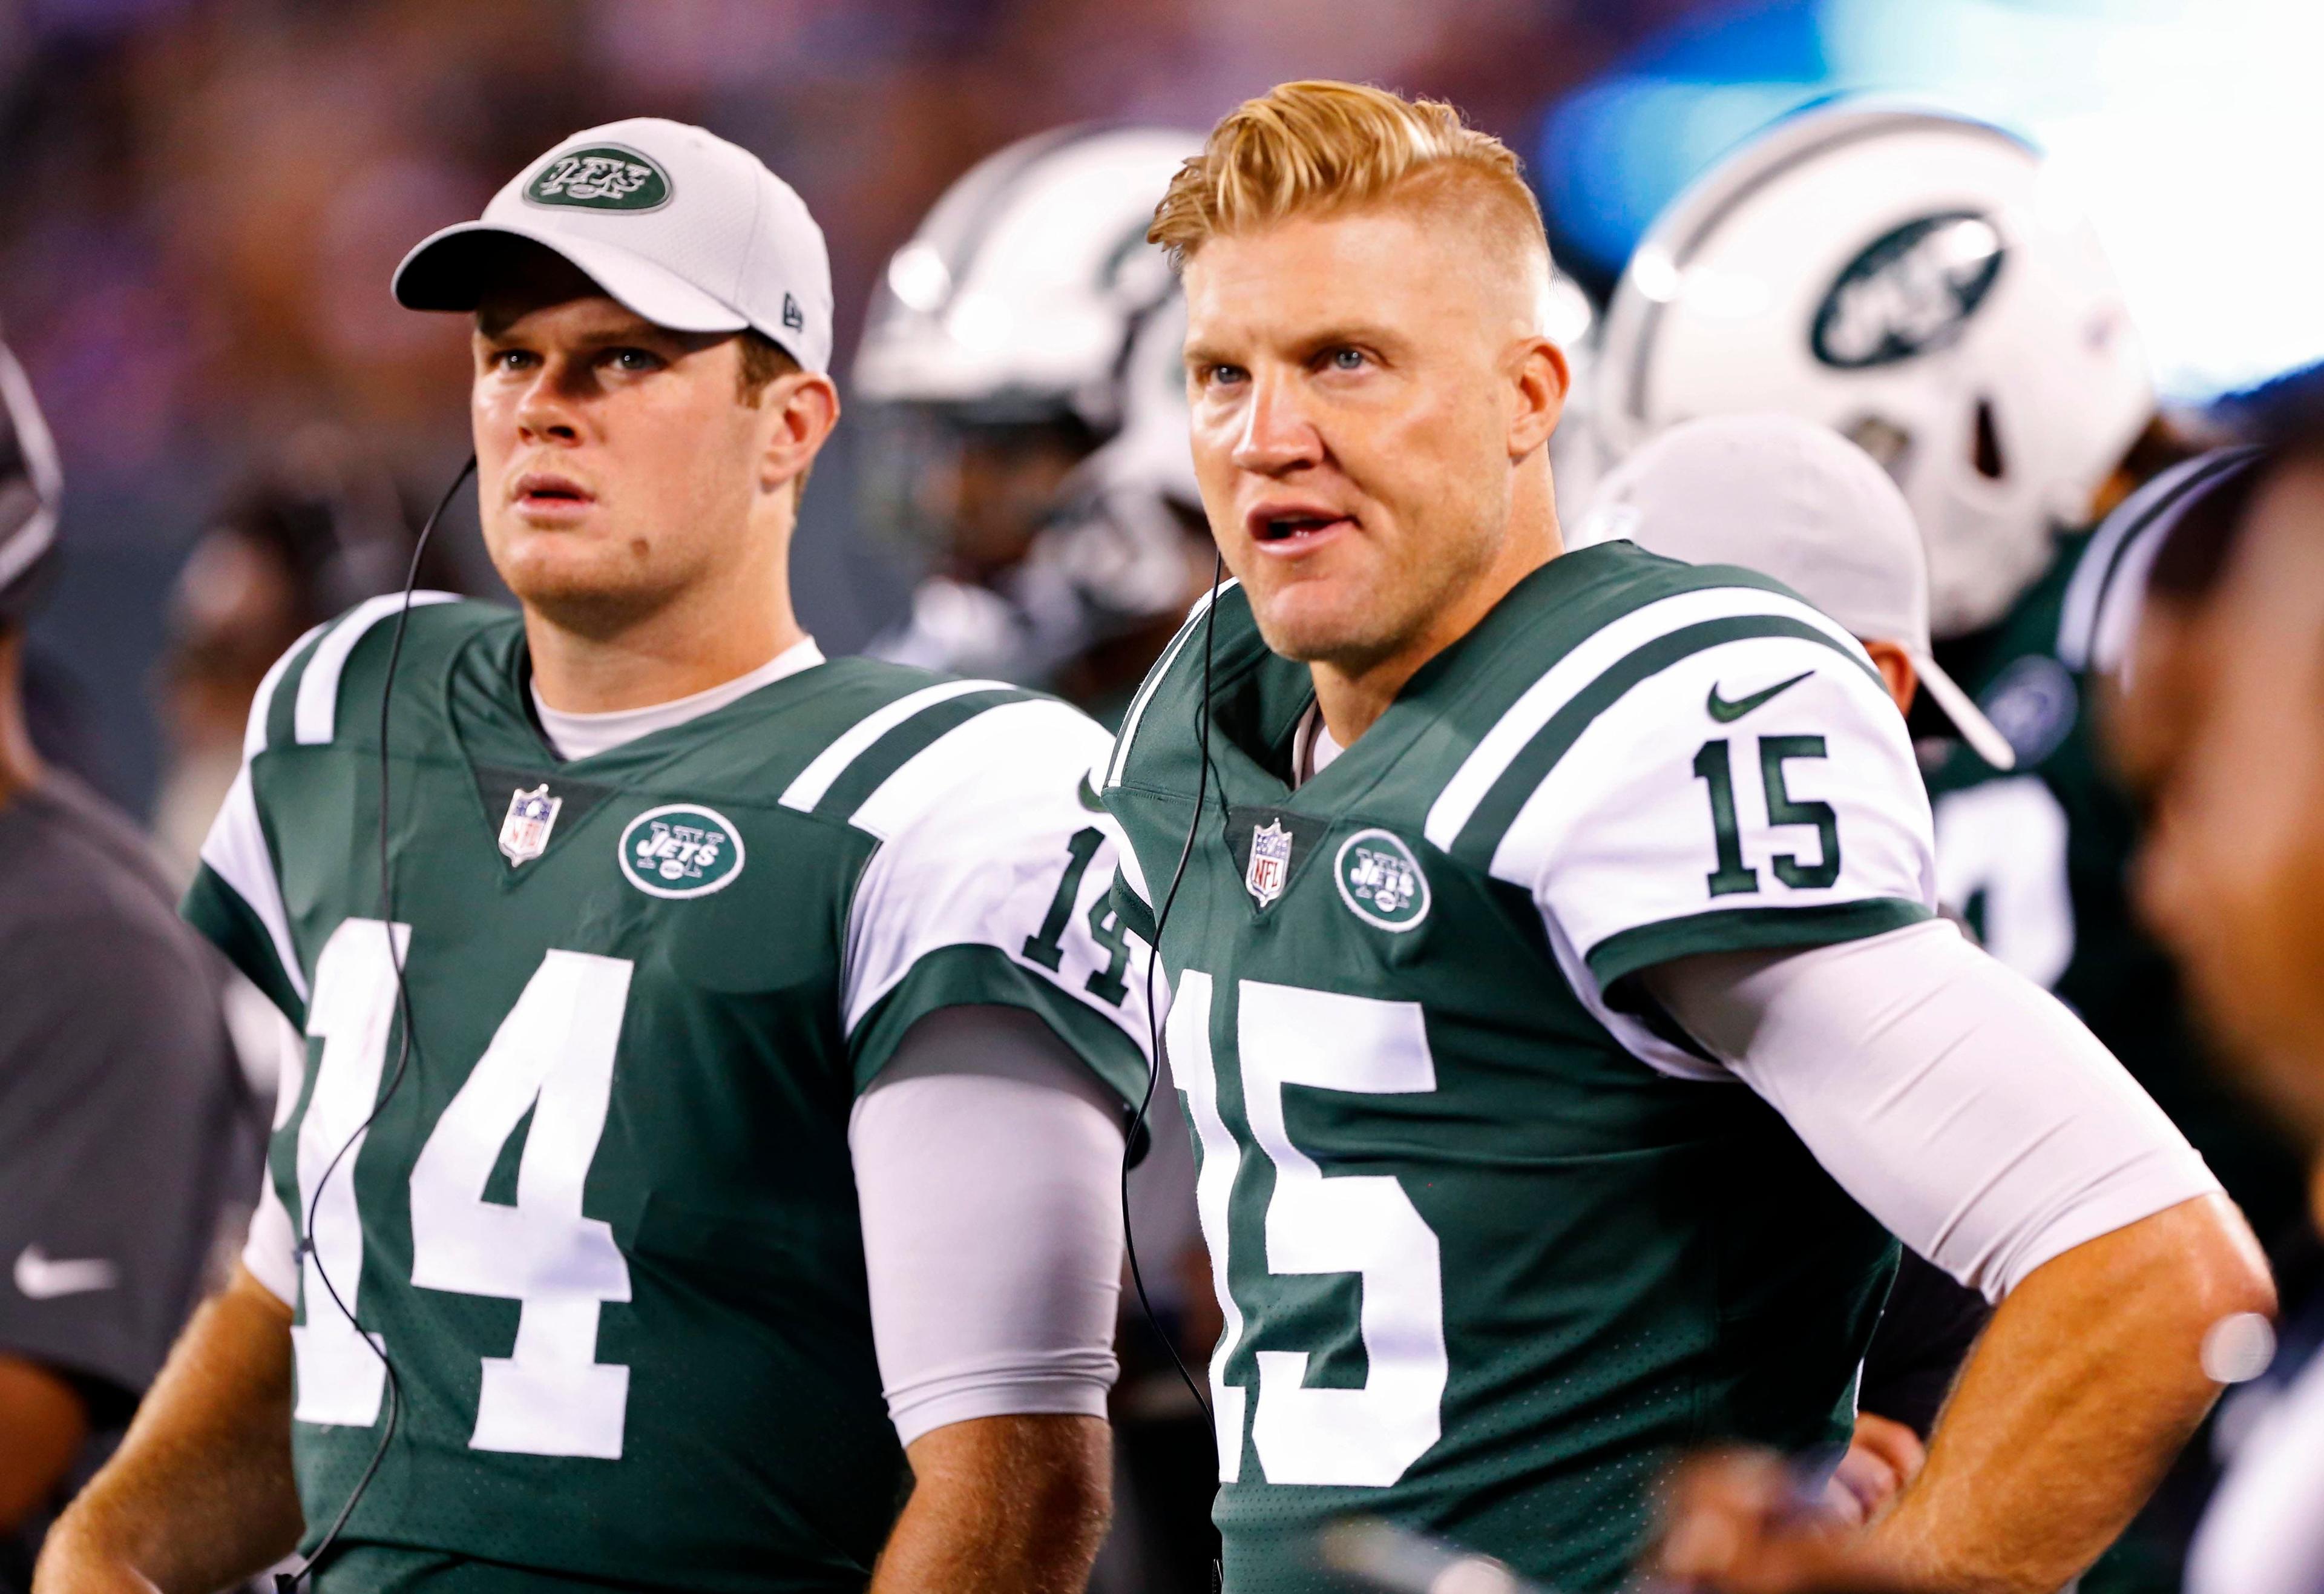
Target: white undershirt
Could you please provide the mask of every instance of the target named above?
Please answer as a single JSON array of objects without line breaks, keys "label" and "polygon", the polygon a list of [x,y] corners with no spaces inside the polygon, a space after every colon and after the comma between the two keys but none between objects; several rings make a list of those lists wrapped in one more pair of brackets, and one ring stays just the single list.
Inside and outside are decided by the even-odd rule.
[{"label": "white undershirt", "polygon": [[1332,736],[1322,717],[1319,705],[1310,705],[1295,733],[1294,786],[1303,784],[1318,774],[1345,750]]},{"label": "white undershirt", "polygon": [[[1122,1246],[1118,1189],[1125,1138],[1120,1107],[1044,1021],[1016,1008],[982,1006],[940,1008],[914,1024],[852,1113],[848,1138],[858,1194],[876,1351],[891,1419],[903,1444],[947,1423],[990,1416],[1065,1413],[1102,1417],[1117,1368],[1112,1346]],[[700,716],[824,660],[811,638],[748,674],[698,694],[639,709],[573,715],[533,700],[545,735],[561,758],[584,758]],[[288,1305],[298,1301],[299,1270],[291,1223],[270,1178],[264,1183],[243,1256],[251,1274]]]},{"label": "white undershirt", "polygon": [[2220,1188],[2201,1158],[2079,1018],[2052,996],[1968,942],[1949,921],[1934,921],[1863,939],[1799,950],[1697,955],[1646,971],[1645,984],[1687,1032],[1779,1112],[1834,1180],[1909,1247],[1997,1302],[2043,1263],[2083,1243]]},{"label": "white undershirt", "polygon": [[675,727],[733,702],[769,684],[825,662],[816,640],[808,636],[752,672],[702,691],[639,709],[588,713],[558,710],[544,703],[536,682],[530,688],[532,706],[546,739],[561,760],[571,761],[595,756],[652,732]]}]

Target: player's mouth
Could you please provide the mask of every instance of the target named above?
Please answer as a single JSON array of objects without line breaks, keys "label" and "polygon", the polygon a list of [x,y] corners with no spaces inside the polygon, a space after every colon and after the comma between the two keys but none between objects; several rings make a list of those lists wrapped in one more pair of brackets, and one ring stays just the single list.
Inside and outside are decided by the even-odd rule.
[{"label": "player's mouth", "polygon": [[530,520],[552,522],[577,519],[595,501],[594,493],[569,477],[549,472],[527,472],[517,479],[511,490],[511,503]]},{"label": "player's mouth", "polygon": [[1258,505],[1246,514],[1246,530],[1260,552],[1280,558],[1296,558],[1314,551],[1326,542],[1356,528],[1356,520],[1330,506],[1310,503],[1275,502]]}]

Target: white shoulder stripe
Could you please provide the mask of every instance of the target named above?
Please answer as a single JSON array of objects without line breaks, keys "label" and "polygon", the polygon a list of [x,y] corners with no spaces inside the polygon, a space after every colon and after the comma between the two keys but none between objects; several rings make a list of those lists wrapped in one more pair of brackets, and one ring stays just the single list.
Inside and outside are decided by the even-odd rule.
[{"label": "white shoulder stripe", "polygon": [[2098,611],[2124,541],[2154,516],[2169,499],[2218,463],[2216,457],[2206,455],[2177,464],[2141,486],[2109,514],[2081,551],[2062,601],[2057,649],[2061,661],[2075,671],[2086,668],[2097,626]]},{"label": "white shoulder stripe", "polygon": [[948,700],[973,692],[1008,689],[1008,683],[991,680],[970,680],[940,683],[907,694],[867,716],[836,738],[803,770],[779,799],[783,806],[803,811],[812,811],[847,767],[890,731],[926,709]]},{"label": "white shoulder stripe", "polygon": [[1149,701],[1183,648],[1212,607],[1215,596],[1222,596],[1239,583],[1231,578],[1217,588],[1215,593],[1207,592],[1196,601],[1181,628],[1149,674],[1131,705],[1116,738],[1104,784],[1109,787],[1120,784],[1130,749]]},{"label": "white shoulder stripe", "polygon": [[1070,802],[1074,768],[1084,767],[1094,756],[1094,745],[1074,749],[1076,739],[1102,745],[1105,732],[1079,710],[1055,700],[1038,699],[1002,703],[946,731],[889,774],[850,815],[849,824],[886,840],[945,801],[947,794],[1002,771],[1019,777],[1032,774],[1030,749],[1057,765],[1056,796]]},{"label": "white shoulder stripe", "polygon": [[[345,666],[355,645],[374,626],[396,615],[404,605],[404,595],[401,592],[367,598],[338,621],[318,645],[300,680],[294,709],[294,741],[300,745],[327,744],[334,739],[338,690]],[[413,607],[457,601],[457,594],[429,590],[414,590],[409,599]]]},{"label": "white shoulder stripe", "polygon": [[256,690],[246,724],[243,752],[245,762],[265,749],[268,722],[273,697],[283,675],[295,657],[314,637],[327,628],[329,622],[323,622],[309,629],[269,667]]},{"label": "white shoulder stripe", "polygon": [[201,860],[244,900],[266,930],[277,958],[291,987],[303,1003],[309,996],[308,986],[300,968],[277,876],[261,823],[247,764],[239,772],[200,850]]},{"label": "white shoulder stripe", "polygon": [[1590,683],[1639,646],[1688,626],[1713,619],[1763,615],[1794,618],[1815,627],[1871,666],[1858,642],[1836,623],[1803,602],[1754,586],[1690,590],[1657,600],[1629,612],[1595,632],[1558,662],[1518,698],[1455,772],[1430,808],[1423,833],[1437,848],[1449,848],[1497,781],[1545,725]]}]

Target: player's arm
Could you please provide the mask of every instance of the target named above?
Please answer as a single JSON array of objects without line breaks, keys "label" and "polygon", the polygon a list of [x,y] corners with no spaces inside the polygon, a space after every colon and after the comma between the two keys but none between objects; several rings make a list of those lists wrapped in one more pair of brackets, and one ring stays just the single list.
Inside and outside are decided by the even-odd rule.
[{"label": "player's arm", "polygon": [[83,1400],[72,1385],[42,1364],[0,1354],[0,1536],[15,1530],[31,1513],[51,1497],[87,1437],[88,1415]]},{"label": "player's arm", "polygon": [[913,1491],[877,1567],[870,1594],[1079,1594],[1108,1524],[1111,1452],[1108,1425],[1102,1418],[1066,1415],[1024,1415],[981,1419],[948,1425],[916,1440],[907,1451],[914,1477]]},{"label": "player's arm", "polygon": [[2077,1575],[2127,1523],[2218,1392],[2204,1358],[2207,1336],[2238,1314],[2272,1312],[2273,1292],[2255,1241],[2194,1153],[2085,1027],[2056,1000],[1968,944],[1948,925],[1934,923],[1806,953],[1710,954],[1648,971],[1647,987],[1690,1033],[1778,1108],[1834,1177],[1908,1245],[2001,1303],[1940,1420],[1921,1476],[1870,1530],[1850,1534],[1798,1519],[1779,1474],[1751,1458],[1700,1466],[1684,1484],[1665,1568],[1730,1591],[1890,1588],[2044,1594]]},{"label": "player's arm", "polygon": [[176,1345],[118,1450],[51,1529],[34,1575],[35,1594],[204,1594],[254,1575],[291,1552],[303,1527],[290,1460],[291,1348],[290,1308],[243,1268],[230,1284],[198,1310]]},{"label": "player's arm", "polygon": [[1111,1346],[1122,1248],[1117,1191],[1123,1147],[1120,1107],[1043,1021],[1019,1008],[975,1006],[941,1008],[916,1024],[853,1114],[849,1135],[862,1209],[875,1340],[888,1403],[913,1472],[912,1491],[877,1568],[874,1594],[922,1590],[1079,1590],[1108,1522],[1111,1457],[1104,1403],[1117,1369]]}]

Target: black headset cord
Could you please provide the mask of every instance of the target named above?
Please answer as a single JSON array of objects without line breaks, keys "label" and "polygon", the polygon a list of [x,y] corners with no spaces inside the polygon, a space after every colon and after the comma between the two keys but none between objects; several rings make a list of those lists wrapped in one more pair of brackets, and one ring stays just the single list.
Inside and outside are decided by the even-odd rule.
[{"label": "black headset cord", "polygon": [[274,1594],[296,1594],[301,1583],[309,1583],[327,1555],[334,1548],[379,1469],[399,1427],[401,1404],[401,1378],[383,1343],[365,1333],[329,1277],[310,1240],[320,1198],[339,1165],[393,1098],[406,1075],[414,1048],[412,1009],[405,977],[404,954],[395,946],[389,802],[391,767],[389,736],[392,691],[421,563],[439,520],[478,463],[473,454],[467,458],[427,518],[414,543],[394,626],[381,693],[378,731],[379,819],[378,822],[379,916],[394,974],[401,1034],[396,1061],[389,1080],[367,1116],[333,1155],[309,1197],[300,1251],[313,1261],[316,1275],[339,1313],[380,1361],[385,1378],[386,1408],[383,1429],[365,1468],[318,1546],[295,1571],[274,1573]]},{"label": "black headset cord", "polygon": [[[1220,1443],[1214,1413],[1205,1394],[1180,1355],[1176,1339],[1153,1307],[1142,1277],[1130,1217],[1130,1172],[1140,1135],[1148,1133],[1147,1121],[1165,1054],[1161,1025],[1155,999],[1162,935],[1199,836],[1211,770],[1210,733],[1215,608],[1224,574],[1222,556],[1217,556],[1204,616],[1202,689],[1196,709],[1195,731],[1199,754],[1198,781],[1192,813],[1179,857],[1157,911],[1144,984],[1151,1058],[1145,1091],[1130,1123],[1120,1171],[1120,1188],[1126,1257],[1141,1309],[1201,1412],[1214,1446]],[[1213,1591],[1221,1588],[1223,1569],[1214,1556],[1211,1568]]]}]

